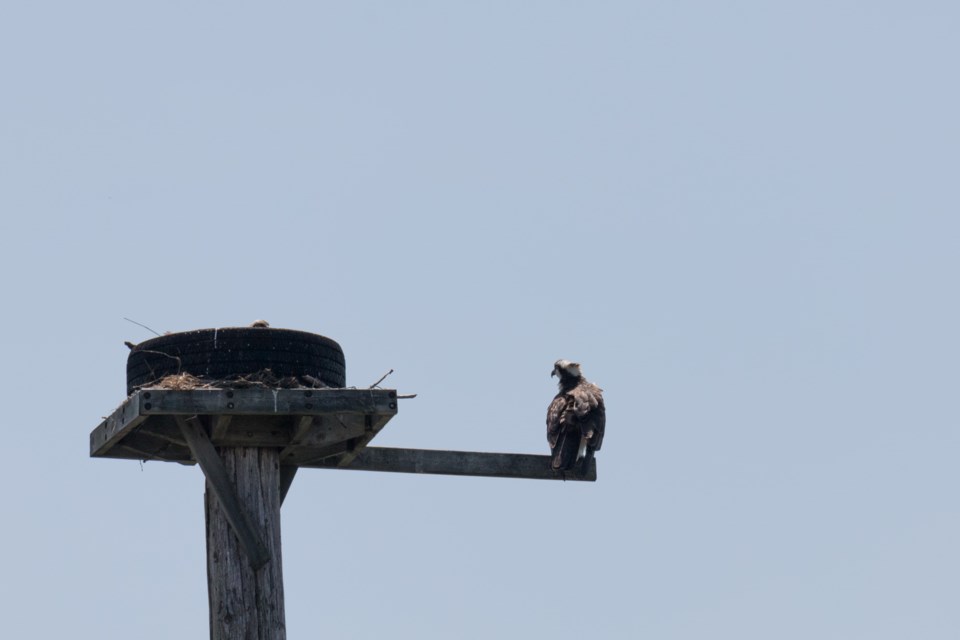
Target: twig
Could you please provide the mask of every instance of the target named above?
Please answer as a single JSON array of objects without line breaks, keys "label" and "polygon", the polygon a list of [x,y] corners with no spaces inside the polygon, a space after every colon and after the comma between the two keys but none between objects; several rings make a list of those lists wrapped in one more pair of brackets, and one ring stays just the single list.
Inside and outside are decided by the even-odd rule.
[{"label": "twig", "polygon": [[415,394],[408,394],[398,395],[397,398],[400,399],[409,399],[416,398],[417,394],[413,393]]},{"label": "twig", "polygon": [[308,383],[308,385],[314,388],[325,388],[329,386],[320,379],[306,374],[299,376],[302,380]]},{"label": "twig", "polygon": [[386,373],[378,380],[367,388],[371,389],[378,388],[378,385],[387,377],[395,371],[391,369]]},{"label": "twig", "polygon": [[[178,364],[177,373],[178,376],[181,372],[182,366],[182,362],[181,358],[163,352],[151,350],[142,350],[138,353],[150,353],[164,356],[168,358],[176,360]],[[156,374],[154,370],[150,365],[149,361],[143,360],[149,370],[151,375],[156,379]]]},{"label": "twig", "polygon": [[141,323],[136,321],[129,318],[124,317],[123,319],[127,321],[142,327],[150,331],[156,335],[161,337],[161,334],[149,327]]}]

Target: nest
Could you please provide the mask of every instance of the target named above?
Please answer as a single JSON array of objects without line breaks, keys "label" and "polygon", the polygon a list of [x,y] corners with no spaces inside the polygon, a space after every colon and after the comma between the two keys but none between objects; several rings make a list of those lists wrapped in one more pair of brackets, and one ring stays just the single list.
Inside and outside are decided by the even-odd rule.
[{"label": "nest", "polygon": [[326,388],[330,386],[318,378],[308,375],[279,377],[268,368],[250,374],[238,375],[217,379],[195,376],[187,372],[167,376],[141,386],[136,389],[194,390],[199,389],[243,389],[247,388],[288,389],[309,389]]}]

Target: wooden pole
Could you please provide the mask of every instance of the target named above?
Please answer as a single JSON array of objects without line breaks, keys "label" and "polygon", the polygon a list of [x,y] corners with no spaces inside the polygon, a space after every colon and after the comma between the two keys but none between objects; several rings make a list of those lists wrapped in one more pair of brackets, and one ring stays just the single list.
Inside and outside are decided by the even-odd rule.
[{"label": "wooden pole", "polygon": [[249,516],[252,526],[256,528],[269,554],[269,561],[255,570],[231,526],[227,515],[209,482],[205,496],[208,584],[211,640],[285,640],[284,598],[283,591],[280,520],[280,475],[279,450],[259,447],[227,447],[219,451],[229,478],[235,486],[241,507]]},{"label": "wooden pole", "polygon": [[179,415],[175,417],[185,440],[207,479],[207,490],[215,496],[224,515],[236,534],[240,543],[254,570],[258,569],[271,560],[270,551],[262,541],[259,528],[242,504],[235,487],[236,483],[231,473],[228,472],[223,460],[206,434],[197,416],[185,419]]}]

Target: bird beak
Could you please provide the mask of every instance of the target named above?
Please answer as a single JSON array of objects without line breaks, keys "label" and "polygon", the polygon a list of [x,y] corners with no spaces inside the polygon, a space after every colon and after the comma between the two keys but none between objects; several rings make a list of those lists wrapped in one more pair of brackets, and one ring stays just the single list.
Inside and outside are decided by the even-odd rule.
[{"label": "bird beak", "polygon": [[551,372],[551,377],[553,377],[557,375],[556,370],[557,369],[553,369]]}]

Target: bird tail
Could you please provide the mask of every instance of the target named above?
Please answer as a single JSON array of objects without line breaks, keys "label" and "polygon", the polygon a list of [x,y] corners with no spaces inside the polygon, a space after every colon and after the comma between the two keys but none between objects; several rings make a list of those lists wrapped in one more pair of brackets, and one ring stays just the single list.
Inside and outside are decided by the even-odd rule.
[{"label": "bird tail", "polygon": [[573,469],[576,465],[578,452],[577,445],[577,441],[567,433],[562,433],[553,452],[552,468],[556,471],[565,471]]},{"label": "bird tail", "polygon": [[589,472],[590,466],[592,461],[594,457],[595,452],[591,449],[587,448],[586,452],[582,460],[581,465],[581,472],[585,475]]}]

